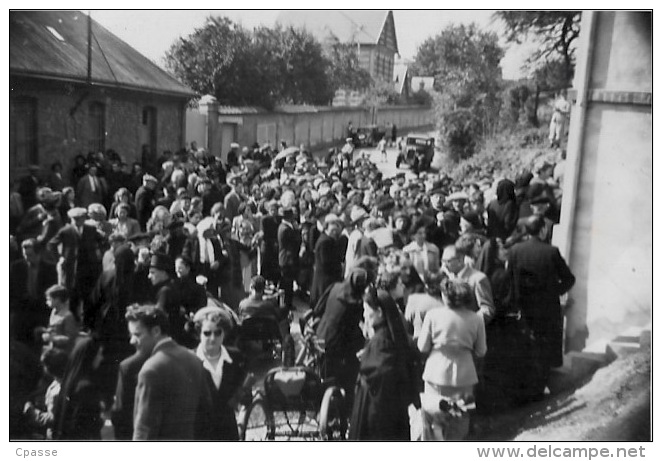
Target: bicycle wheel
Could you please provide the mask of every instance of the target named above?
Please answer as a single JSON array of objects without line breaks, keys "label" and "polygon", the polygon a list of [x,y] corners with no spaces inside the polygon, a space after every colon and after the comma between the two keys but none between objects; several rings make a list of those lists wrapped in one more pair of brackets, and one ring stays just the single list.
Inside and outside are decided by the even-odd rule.
[{"label": "bicycle wheel", "polygon": [[345,440],[347,432],[347,417],[345,409],[345,393],[340,387],[332,386],[326,390],[323,396],[319,416],[319,429],[320,435],[323,440]]},{"label": "bicycle wheel", "polygon": [[245,408],[240,428],[240,440],[251,441],[274,440],[275,429],[273,416],[266,406],[263,398],[260,394],[256,394],[249,406]]}]

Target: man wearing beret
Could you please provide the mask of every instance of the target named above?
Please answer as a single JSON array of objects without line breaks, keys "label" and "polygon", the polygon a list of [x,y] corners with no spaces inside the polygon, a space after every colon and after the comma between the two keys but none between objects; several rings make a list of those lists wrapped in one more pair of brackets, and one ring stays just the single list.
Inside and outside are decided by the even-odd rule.
[{"label": "man wearing beret", "polygon": [[174,262],[167,254],[157,253],[151,257],[148,277],[154,288],[154,297],[152,301],[156,306],[164,311],[168,314],[171,335],[178,343],[182,344],[185,339],[184,327],[186,322],[179,295],[175,287],[173,278],[175,269]]}]

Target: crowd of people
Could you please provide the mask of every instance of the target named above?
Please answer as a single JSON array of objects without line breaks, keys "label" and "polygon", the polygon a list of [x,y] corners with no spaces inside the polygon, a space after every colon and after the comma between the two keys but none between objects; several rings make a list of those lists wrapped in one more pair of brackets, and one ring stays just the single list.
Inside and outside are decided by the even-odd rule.
[{"label": "crowd of people", "polygon": [[[317,333],[326,342],[325,368],[345,388],[351,410],[349,437],[359,439],[410,440],[410,405],[417,407],[424,422],[423,439],[464,438],[469,426],[438,432],[449,423],[439,411],[440,400],[475,401],[479,411],[494,411],[543,398],[552,367],[561,366],[563,317],[559,296],[571,289],[575,279],[550,239],[559,217],[563,166],[544,162],[512,179],[495,177],[487,170],[458,182],[440,173],[404,174],[386,178],[365,152],[356,152],[349,137],[344,146],[316,159],[305,147],[233,146],[223,159],[195,146],[128,166],[114,150],[76,157],[70,178],[56,161],[45,175],[37,165],[11,184],[10,200],[10,378],[12,438],[100,439],[104,414],[112,419],[116,439],[233,440],[238,437],[234,413],[247,373],[244,357],[231,340],[236,322],[259,314],[274,318],[285,338],[291,313],[306,305],[318,320]],[[277,289],[283,294],[280,304],[267,295]]]}]

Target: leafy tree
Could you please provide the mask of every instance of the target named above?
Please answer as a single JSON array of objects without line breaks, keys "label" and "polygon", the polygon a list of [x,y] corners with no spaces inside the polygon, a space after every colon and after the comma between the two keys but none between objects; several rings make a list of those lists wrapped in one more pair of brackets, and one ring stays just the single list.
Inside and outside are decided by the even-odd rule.
[{"label": "leafy tree", "polygon": [[372,78],[367,70],[360,68],[356,44],[349,43],[341,43],[335,38],[326,43],[326,54],[330,64],[328,71],[330,82],[333,89],[344,89],[360,91],[366,91],[372,84]]},{"label": "leafy tree", "polygon": [[274,31],[282,36],[283,54],[285,69],[282,99],[295,104],[326,104],[333,98],[333,92],[327,74],[328,62],[324,55],[321,44],[308,32],[304,29],[296,29],[292,27],[282,30],[279,25]]},{"label": "leafy tree", "polygon": [[562,85],[555,88],[566,88],[570,86],[573,77],[575,58],[575,47],[572,43],[579,37],[581,15],[581,11],[498,11],[494,15],[504,22],[507,28],[506,41],[513,43],[521,43],[528,38],[535,38],[536,42],[540,45],[528,59],[527,63],[530,68],[543,68],[549,66],[551,61],[553,67],[558,67],[558,62],[562,63],[563,69]]},{"label": "leafy tree", "polygon": [[437,36],[427,39],[419,48],[412,67],[414,75],[429,75],[435,78],[434,88],[440,95],[435,102],[439,116],[439,126],[443,141],[447,148],[461,156],[471,155],[479,137],[493,133],[497,126],[500,103],[499,94],[501,83],[501,73],[500,62],[504,54],[503,50],[498,44],[497,34],[480,31],[475,23],[469,25],[450,25]]},{"label": "leafy tree", "polygon": [[223,17],[208,17],[204,26],[187,37],[178,39],[166,53],[166,67],[178,78],[189,85],[199,94],[213,94],[221,104],[236,105],[272,105],[274,101],[268,86],[264,85],[259,71],[254,64],[254,53],[251,34],[242,27]]},{"label": "leafy tree", "polygon": [[321,46],[312,35],[302,29],[276,27],[272,28],[260,27],[251,33],[227,18],[209,17],[202,28],[196,30],[188,37],[177,40],[166,54],[166,65],[173,74],[201,94],[213,94],[221,104],[234,105],[252,105],[270,108],[279,103],[310,104],[326,104],[331,100],[333,93],[327,75],[328,62],[324,56]]}]

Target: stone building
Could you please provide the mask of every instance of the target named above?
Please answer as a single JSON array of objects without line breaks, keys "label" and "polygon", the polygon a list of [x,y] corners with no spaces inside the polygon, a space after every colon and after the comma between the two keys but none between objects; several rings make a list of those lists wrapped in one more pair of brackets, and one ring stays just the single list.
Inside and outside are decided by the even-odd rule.
[{"label": "stone building", "polygon": [[175,150],[185,145],[185,113],[188,100],[196,95],[193,91],[173,78],[144,56],[84,14],[77,11],[10,11],[10,162],[10,178],[20,175],[29,164],[40,164],[43,170],[55,161],[61,161],[65,172],[70,171],[75,155],[114,149],[128,162],[142,161],[142,152],[151,161],[165,150]]}]

